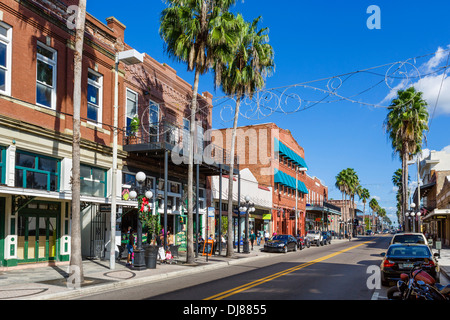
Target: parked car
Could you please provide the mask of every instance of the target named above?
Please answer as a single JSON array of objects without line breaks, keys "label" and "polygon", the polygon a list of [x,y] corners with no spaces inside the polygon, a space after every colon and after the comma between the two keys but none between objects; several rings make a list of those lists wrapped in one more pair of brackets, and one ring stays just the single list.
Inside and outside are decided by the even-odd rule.
[{"label": "parked car", "polygon": [[323,242],[326,246],[326,244],[331,244],[331,233],[327,231],[322,231]]},{"label": "parked car", "polygon": [[310,230],[307,232],[307,236],[312,244],[316,244],[316,246],[323,246],[323,236],[321,231],[315,230]]},{"label": "parked car", "polygon": [[381,267],[381,281],[384,286],[388,286],[390,281],[396,281],[400,280],[400,275],[403,273],[409,273],[415,262],[421,262],[423,270],[430,274],[438,283],[439,281],[439,268],[438,263],[435,257],[437,253],[433,255],[427,244],[405,244],[397,243],[389,246],[388,251],[381,254],[384,257],[380,267]]},{"label": "parked car", "polygon": [[270,252],[272,251],[279,252],[283,252],[285,253],[291,250],[293,251],[297,251],[297,239],[291,235],[282,234],[280,235],[276,235],[271,238],[268,242],[264,244],[264,251]]},{"label": "parked car", "polygon": [[424,234],[422,233],[399,233],[394,235],[390,243],[391,245],[395,243],[412,244],[428,244],[427,240]]}]

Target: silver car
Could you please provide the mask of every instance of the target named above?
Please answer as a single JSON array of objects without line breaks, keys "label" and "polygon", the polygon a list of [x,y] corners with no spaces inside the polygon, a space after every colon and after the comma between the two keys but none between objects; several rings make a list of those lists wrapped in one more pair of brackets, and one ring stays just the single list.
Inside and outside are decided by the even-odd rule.
[{"label": "silver car", "polygon": [[399,233],[394,235],[392,239],[390,244],[400,243],[403,244],[428,244],[428,242],[424,234],[422,233]]}]

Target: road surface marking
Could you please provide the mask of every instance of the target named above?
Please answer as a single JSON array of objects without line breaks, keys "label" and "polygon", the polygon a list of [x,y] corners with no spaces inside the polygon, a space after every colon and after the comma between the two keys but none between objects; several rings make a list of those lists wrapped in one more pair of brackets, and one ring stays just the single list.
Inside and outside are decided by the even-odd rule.
[{"label": "road surface marking", "polygon": [[360,244],[351,247],[328,255],[311,261],[279,272],[274,274],[251,282],[217,294],[204,299],[205,300],[221,300],[231,296],[247,290],[262,284],[273,280],[299,270],[311,265],[315,264],[328,259],[356,248],[371,242],[373,241],[367,241]]}]

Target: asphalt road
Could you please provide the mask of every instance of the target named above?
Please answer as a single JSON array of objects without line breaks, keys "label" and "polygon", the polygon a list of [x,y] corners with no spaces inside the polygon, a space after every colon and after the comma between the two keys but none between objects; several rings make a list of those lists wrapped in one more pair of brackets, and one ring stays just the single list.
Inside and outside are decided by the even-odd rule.
[{"label": "asphalt road", "polygon": [[192,300],[252,300],[257,301],[276,300],[382,300],[386,298],[386,287],[377,288],[375,279],[376,269],[381,263],[380,253],[385,251],[391,238],[390,236],[375,236],[358,238],[321,247],[312,247],[296,252],[273,254],[268,258],[261,259],[208,272],[158,282],[131,288],[113,291],[82,298],[86,300]]}]

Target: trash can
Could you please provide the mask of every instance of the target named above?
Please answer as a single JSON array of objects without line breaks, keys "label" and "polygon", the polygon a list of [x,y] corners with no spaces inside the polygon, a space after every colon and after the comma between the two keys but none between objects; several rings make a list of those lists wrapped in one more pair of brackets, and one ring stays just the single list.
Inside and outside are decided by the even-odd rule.
[{"label": "trash can", "polygon": [[158,246],[156,246],[150,245],[145,248],[145,254],[144,256],[146,267],[150,269],[155,269],[157,264],[157,258],[158,250]]}]

